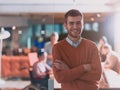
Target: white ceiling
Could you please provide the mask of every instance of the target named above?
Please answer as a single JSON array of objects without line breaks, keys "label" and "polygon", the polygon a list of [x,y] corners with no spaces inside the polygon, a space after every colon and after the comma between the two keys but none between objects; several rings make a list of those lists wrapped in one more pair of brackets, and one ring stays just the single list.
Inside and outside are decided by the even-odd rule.
[{"label": "white ceiling", "polygon": [[[41,19],[47,18],[46,22],[50,21],[51,22],[54,16],[54,22],[62,23],[64,18],[64,12],[65,12],[72,8],[76,8],[78,9],[85,14],[85,21],[91,21],[91,17],[92,17],[97,21],[98,21],[102,22],[104,19],[108,14],[117,10],[120,11],[120,0],[0,0],[0,26],[14,26],[12,25],[21,26],[27,26],[28,19],[29,20],[31,20],[31,22],[36,23],[46,23],[41,21],[43,20]],[[50,12],[51,13],[56,15],[53,16],[52,14],[52,17],[49,21],[48,18],[49,18],[47,14],[46,16],[46,13],[50,15],[51,16]],[[97,18],[96,15],[96,13],[101,13],[101,18]],[[22,21],[23,19],[23,22],[19,21],[18,17],[19,19],[20,17]],[[12,23],[7,23],[10,22]],[[19,25],[17,24],[20,23]]]},{"label": "white ceiling", "polygon": [[76,8],[80,10],[82,12],[109,12],[119,9],[120,1],[120,0],[0,0],[0,13],[28,13],[45,12],[65,12],[70,9],[72,8]]}]

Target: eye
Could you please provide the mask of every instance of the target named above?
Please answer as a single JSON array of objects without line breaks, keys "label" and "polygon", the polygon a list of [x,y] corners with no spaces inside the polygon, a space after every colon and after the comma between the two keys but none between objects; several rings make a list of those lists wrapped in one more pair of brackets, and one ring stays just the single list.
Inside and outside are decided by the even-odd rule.
[{"label": "eye", "polygon": [[74,22],[69,22],[69,25],[74,25]]},{"label": "eye", "polygon": [[79,21],[75,24],[80,25],[82,23]]}]

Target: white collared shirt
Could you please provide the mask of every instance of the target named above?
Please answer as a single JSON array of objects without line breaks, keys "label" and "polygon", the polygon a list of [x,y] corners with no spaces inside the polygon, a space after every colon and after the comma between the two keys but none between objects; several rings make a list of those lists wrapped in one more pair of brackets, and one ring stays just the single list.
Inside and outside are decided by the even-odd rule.
[{"label": "white collared shirt", "polygon": [[76,47],[81,43],[82,37],[75,43],[67,37],[66,40],[68,43],[74,47]]}]

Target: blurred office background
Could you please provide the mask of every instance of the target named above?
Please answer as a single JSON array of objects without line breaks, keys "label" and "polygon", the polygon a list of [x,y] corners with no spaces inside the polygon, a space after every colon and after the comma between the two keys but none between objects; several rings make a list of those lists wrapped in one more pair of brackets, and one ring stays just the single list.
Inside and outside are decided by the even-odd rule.
[{"label": "blurred office background", "polygon": [[[32,47],[43,48],[41,42],[45,41],[45,42],[50,40],[50,35],[54,32],[58,32],[59,36],[59,40],[61,40],[66,37],[66,31],[63,25],[64,21],[64,15],[66,11],[73,8],[78,9],[83,13],[84,17],[84,30],[81,36],[89,39],[97,43],[102,36],[106,36],[108,40],[108,41],[112,47],[116,52],[120,53],[120,25],[119,26],[120,20],[120,0],[0,0],[0,30],[3,29],[9,31],[11,35],[8,39],[3,40],[3,53],[7,56],[12,56],[17,55],[15,56],[21,55],[21,54],[24,50],[25,57]],[[24,72],[22,75],[18,75],[17,71],[14,75],[9,72],[5,72],[6,69],[2,71],[3,75],[2,76],[3,78],[10,77],[20,77],[18,76],[25,77],[29,77],[28,70],[26,75]],[[28,61],[24,61],[23,60],[22,65],[20,61],[20,66],[28,66]],[[23,57],[21,57],[22,59],[26,60],[29,58]],[[16,51],[16,49],[19,54],[12,53]],[[21,58],[17,57],[16,57],[17,60]],[[8,57],[3,57],[3,59],[7,58]],[[12,67],[10,66],[6,68],[8,68],[11,70],[9,67]],[[12,65],[13,70],[15,69]],[[4,66],[5,65],[1,66],[4,67]]]}]

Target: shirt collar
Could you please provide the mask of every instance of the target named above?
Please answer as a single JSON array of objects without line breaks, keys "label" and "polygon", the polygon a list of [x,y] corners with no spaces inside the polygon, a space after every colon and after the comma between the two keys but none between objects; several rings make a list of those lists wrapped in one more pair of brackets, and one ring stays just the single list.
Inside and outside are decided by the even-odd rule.
[{"label": "shirt collar", "polygon": [[76,47],[81,43],[82,37],[75,43],[69,38],[67,36],[66,40],[68,43],[74,47]]}]

